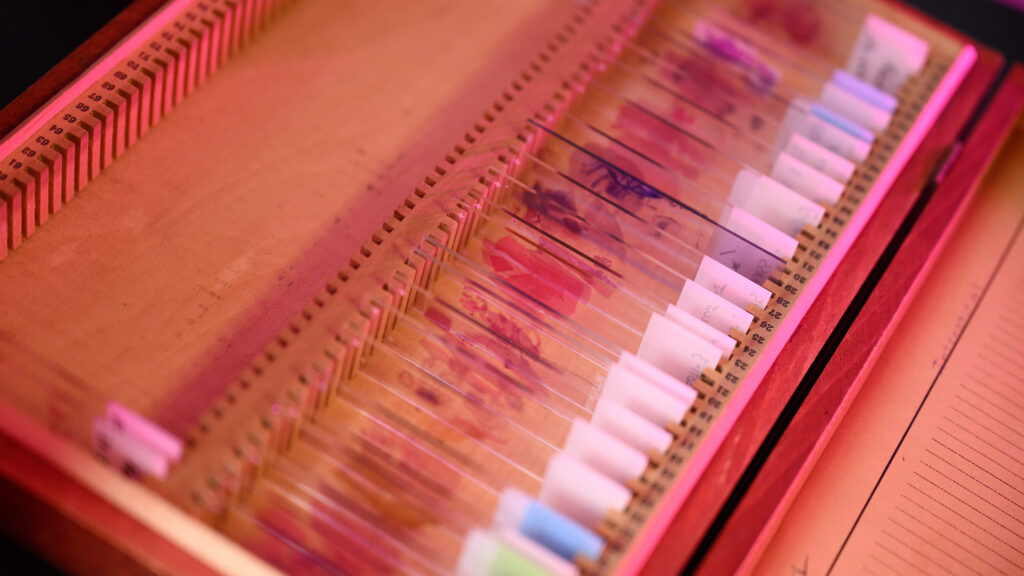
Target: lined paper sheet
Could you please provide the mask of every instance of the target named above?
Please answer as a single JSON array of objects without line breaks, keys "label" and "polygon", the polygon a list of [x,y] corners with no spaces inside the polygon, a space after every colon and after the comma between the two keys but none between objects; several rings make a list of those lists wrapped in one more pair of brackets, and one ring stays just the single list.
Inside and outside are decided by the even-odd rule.
[{"label": "lined paper sheet", "polygon": [[894,336],[755,569],[754,574],[816,575],[821,574],[1024,574],[1024,230],[1024,193],[1020,191],[1021,161],[1024,156],[1024,135],[1017,129],[957,231]]},{"label": "lined paper sheet", "polygon": [[1024,345],[1024,243],[1018,227],[1014,240],[986,290],[979,305],[938,376],[838,556],[833,573],[900,574],[1024,574]]}]

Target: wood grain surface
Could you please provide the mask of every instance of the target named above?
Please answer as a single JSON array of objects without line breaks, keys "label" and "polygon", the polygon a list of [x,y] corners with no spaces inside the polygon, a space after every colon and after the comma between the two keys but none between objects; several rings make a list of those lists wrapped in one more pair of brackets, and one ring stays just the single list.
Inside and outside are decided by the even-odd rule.
[{"label": "wood grain surface", "polygon": [[564,18],[541,2],[494,3],[436,1],[407,6],[399,2],[347,3],[301,1],[144,138],[17,251],[0,267],[0,333],[39,354],[41,361],[65,368],[101,397],[114,397],[181,435],[237,375],[274,338],[383,221],[502,89],[508,79],[492,70],[519,70]]},{"label": "wood grain surface", "polygon": [[[311,0],[299,2],[81,193],[74,205],[56,215],[0,267],[0,334],[8,354],[0,354],[0,373],[36,384],[22,388],[30,397],[22,406],[45,425],[61,430],[61,416],[50,412],[52,392],[71,383],[86,394],[86,413],[102,398],[117,398],[178,434],[183,433],[237,375],[274,339],[412,190],[564,22],[572,3],[455,1],[347,3]],[[111,550],[123,550],[135,535],[145,545],[142,531],[103,529],[99,526],[134,525],[130,516],[83,489],[50,516],[53,531],[75,531],[78,518],[91,517],[89,530],[113,543]],[[177,552],[172,545],[129,546],[139,566],[175,566]],[[60,549],[61,565],[88,567],[105,554],[100,546],[70,545]],[[16,493],[27,509],[56,509],[47,499],[31,502]],[[36,550],[54,551],[54,541],[32,540]],[[77,428],[78,440],[88,443],[87,430]]]}]

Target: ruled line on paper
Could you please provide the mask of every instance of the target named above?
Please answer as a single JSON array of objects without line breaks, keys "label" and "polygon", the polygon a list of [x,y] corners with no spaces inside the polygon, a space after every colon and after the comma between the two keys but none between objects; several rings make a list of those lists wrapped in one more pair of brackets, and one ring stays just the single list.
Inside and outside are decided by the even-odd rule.
[{"label": "ruled line on paper", "polygon": [[[926,452],[958,472],[970,478],[992,492],[1021,510],[1024,511],[1024,507],[1015,501],[976,476],[957,466],[948,460],[943,458],[928,448]],[[997,477],[997,480],[1003,481]]]},{"label": "ruled line on paper", "polygon": [[829,569],[829,573],[849,573],[914,575],[939,573],[1006,574],[1024,573],[1024,344],[1024,263],[1024,220],[1021,220],[980,296],[909,425]]},{"label": "ruled line on paper", "polygon": [[[900,528],[903,532],[912,536],[923,544],[932,548],[972,572],[979,574],[981,573],[934,543],[926,537],[898,521],[892,517],[888,517],[890,522]],[[908,543],[897,538],[890,532],[883,530],[884,533],[903,545],[910,546]],[[935,564],[939,566],[947,573],[956,574],[943,563],[935,562]],[[956,541],[946,538],[947,543],[963,548]],[[898,507],[895,509],[907,513]],[[926,529],[929,526],[923,524]],[[940,536],[944,537],[940,533],[936,532]],[[916,518],[910,518],[919,521]]]},{"label": "ruled line on paper", "polygon": [[[949,537],[944,533],[932,527],[919,518],[902,509],[897,506],[896,509],[902,511],[931,530],[937,535],[954,544],[959,548],[983,563],[999,571],[997,567],[989,562],[982,556],[973,550],[965,547],[957,540]],[[959,530],[963,536],[976,542],[984,548],[984,544],[946,520],[937,515],[928,508],[903,494],[903,498],[910,503],[915,505],[927,514],[955,529]]]},{"label": "ruled line on paper", "polygon": [[[986,412],[966,398],[958,394],[955,397],[960,403],[987,417],[993,422],[1005,428],[1011,433],[1024,438],[1024,432],[1022,432],[990,412]],[[1020,424],[1024,424],[1024,420],[1016,417],[1011,414],[1007,413],[1008,419],[1012,419],[1017,420]],[[953,407],[955,411],[969,418],[961,409]],[[994,407],[998,409],[1000,407]]]},{"label": "ruled line on paper", "polygon": [[1024,476],[1022,476],[1013,470],[1007,467],[1001,463],[993,459],[988,455],[978,450],[965,442],[958,437],[941,428],[937,429],[950,435],[953,439],[965,444],[964,445],[970,450],[979,454],[989,460],[1018,478],[1024,480]]}]

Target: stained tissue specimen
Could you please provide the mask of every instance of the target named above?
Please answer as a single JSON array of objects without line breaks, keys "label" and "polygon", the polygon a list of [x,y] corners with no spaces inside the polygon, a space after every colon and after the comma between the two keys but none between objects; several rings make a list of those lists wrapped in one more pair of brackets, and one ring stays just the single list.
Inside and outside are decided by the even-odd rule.
[{"label": "stained tissue specimen", "polygon": [[438,327],[447,332],[451,330],[452,322],[451,317],[435,307],[429,307],[424,311],[424,316]]},{"label": "stained tissue specimen", "polygon": [[681,107],[675,107],[671,123],[635,106],[628,105],[620,108],[615,123],[615,127],[633,136],[639,145],[633,147],[646,151],[663,151],[668,153],[672,160],[672,169],[691,181],[701,176],[700,165],[709,161],[706,147],[680,131],[679,127],[693,123],[693,116]]},{"label": "stained tissue specimen", "polygon": [[[372,521],[383,518],[383,524],[392,530],[402,528],[407,529],[436,524],[439,520],[431,511],[418,502],[409,497],[407,492],[395,489],[398,487],[379,471],[367,469],[359,470],[363,477],[353,477],[348,471],[335,470],[330,480],[320,482],[319,491],[329,501],[344,508],[347,513]],[[336,514],[330,507],[324,506],[319,511],[319,515],[325,517],[325,522],[330,522]],[[335,522],[344,523],[346,519],[340,518]]]},{"label": "stained tissue specimen", "polygon": [[630,210],[639,209],[647,200],[661,198],[662,194],[637,177],[642,173],[637,165],[608,147],[590,143],[587,151],[574,151],[572,156],[573,174],[579,174],[590,188],[606,194],[620,204]]},{"label": "stained tissue specimen", "polygon": [[383,555],[368,554],[366,546],[367,538],[374,538],[347,527],[346,534],[342,536],[335,524],[327,520],[320,505],[313,504],[309,512],[300,511],[292,504],[285,504],[278,496],[265,509],[258,513],[259,523],[263,529],[247,543],[247,547],[265,560],[288,573],[297,574],[335,574],[337,568],[343,568],[354,573],[393,574],[397,573],[393,565],[385,562],[383,558],[395,558],[398,552],[376,537],[375,551]]},{"label": "stained tissue specimen", "polygon": [[424,367],[462,391],[464,395],[457,396],[459,402],[468,405],[482,404],[489,411],[504,411],[521,412],[523,408],[523,400],[520,394],[508,392],[507,388],[512,384],[499,377],[481,373],[481,368],[472,364],[463,356],[455,352],[461,344],[459,338],[448,338],[446,342],[440,343],[432,340],[420,339],[420,346],[429,354],[423,363]]},{"label": "stained tissue specimen", "polygon": [[699,23],[695,32],[698,42],[707,50],[724,61],[737,64],[744,69],[744,77],[748,85],[756,91],[764,93],[771,92],[778,82],[781,75],[778,70],[763,61],[756,49],[733,35],[714,26],[704,23]]},{"label": "stained tissue specimen", "polygon": [[548,397],[548,391],[543,387],[546,383],[538,374],[538,368],[548,374],[560,372],[559,368],[546,365],[541,356],[541,339],[535,330],[523,326],[506,314],[489,308],[486,302],[471,290],[467,289],[463,293],[461,301],[469,315],[484,324],[490,332],[473,328],[460,333],[459,337],[467,340],[467,345],[488,351],[489,358],[500,359],[500,368],[510,373],[519,383],[520,388],[536,400],[540,401]]},{"label": "stained tissue specimen", "polygon": [[811,44],[820,38],[824,21],[819,7],[809,0],[746,0],[746,15],[754,24],[773,24],[782,28],[789,39],[800,45]]},{"label": "stained tissue specimen", "polygon": [[691,100],[714,115],[727,118],[737,111],[743,101],[749,97],[750,88],[736,81],[725,67],[714,59],[695,55],[686,55],[673,51],[666,51],[664,55],[665,64],[660,72]]},{"label": "stained tissue specimen", "polygon": [[480,319],[494,332],[513,342],[518,346],[535,355],[540,355],[540,339],[534,330],[525,328],[502,312],[490,309],[485,301],[470,290],[465,290],[460,299],[460,303],[469,314]]},{"label": "stained tissue specimen", "polygon": [[[615,207],[600,199],[594,193],[573,187],[575,195],[548,181],[538,179],[533,186],[534,194],[524,194],[520,204],[527,206],[527,214],[535,213],[539,225],[541,215],[549,219],[544,222],[545,229],[558,237],[573,235],[581,236],[609,254],[621,255],[622,249],[623,230]],[[552,221],[560,223],[564,230],[552,229]],[[550,198],[559,198],[551,202]]]},{"label": "stained tissue specimen", "polygon": [[575,272],[583,277],[588,283],[593,288],[603,297],[608,298],[614,293],[616,286],[609,277],[605,270],[611,268],[611,260],[596,255],[593,259],[597,266],[591,264],[588,260],[574,253],[562,245],[546,237],[540,237],[539,242],[540,247],[547,253],[572,266]]},{"label": "stained tissue specimen", "polygon": [[575,198],[567,192],[557,187],[545,185],[538,182],[532,187],[532,193],[528,192],[517,196],[516,201],[509,206],[513,214],[518,216],[528,223],[539,226],[546,224],[552,220],[561,225],[565,232],[571,235],[579,235],[583,230],[585,226],[581,218]]},{"label": "stained tissue specimen", "polygon": [[[485,439],[503,445],[506,440],[503,436],[506,420],[481,404],[481,400],[470,399],[453,392],[445,390],[442,384],[426,378],[409,370],[403,369],[397,374],[397,382],[434,406],[450,423],[458,432],[451,432],[446,441],[456,442],[463,434],[476,439]],[[435,346],[433,350],[444,351],[440,346]]]},{"label": "stained tissue specimen", "polygon": [[496,274],[516,288],[535,298],[556,313],[567,316],[573,315],[580,301],[589,301],[591,289],[587,282],[538,249],[531,249],[511,236],[506,236],[495,242],[484,240],[483,245],[483,257]]}]

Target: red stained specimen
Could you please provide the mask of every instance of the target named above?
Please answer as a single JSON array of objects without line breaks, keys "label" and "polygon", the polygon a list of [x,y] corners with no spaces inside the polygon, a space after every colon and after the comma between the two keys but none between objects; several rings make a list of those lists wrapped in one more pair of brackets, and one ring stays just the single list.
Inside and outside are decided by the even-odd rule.
[{"label": "red stained specimen", "polygon": [[822,26],[822,19],[819,9],[810,2],[803,0],[796,0],[787,6],[783,15],[782,23],[789,37],[798,44],[806,44],[814,42],[819,37]]},{"label": "red stained specimen", "polygon": [[371,457],[367,465],[383,474],[387,471],[390,483],[400,486],[399,491],[411,491],[414,487],[420,495],[428,498],[447,499],[457,492],[462,478],[452,473],[451,468],[438,459],[413,446],[409,442],[390,432],[386,432],[379,428],[364,429],[361,440],[363,453]]},{"label": "red stained specimen", "polygon": [[[494,406],[493,402],[500,401],[500,394],[486,386],[477,378],[473,378],[473,382],[466,382],[450,374],[445,376],[454,382],[473,384],[470,388],[482,405],[455,393],[443,391],[440,384],[427,381],[403,369],[398,376],[399,383],[417,395],[445,411],[445,417],[461,433],[477,439],[488,439],[499,444],[505,444],[503,436],[505,421],[501,416],[485,409],[485,406]],[[444,349],[431,343],[426,343],[436,354],[423,363],[430,369],[444,366],[450,357]],[[458,437],[454,436],[446,441],[456,442]]]},{"label": "red stained specimen", "polygon": [[611,145],[607,145],[597,142],[589,142],[584,146],[589,153],[577,150],[573,151],[572,156],[573,164],[577,165],[598,162],[594,157],[595,156],[612,164],[622,171],[626,172],[637,178],[644,179],[644,174],[640,167],[625,155],[619,152],[622,148]]},{"label": "red stained specimen", "polygon": [[538,336],[532,331],[525,329],[501,312],[494,311],[489,309],[486,302],[468,291],[464,291],[460,299],[460,303],[469,314],[481,319],[488,327],[492,331],[510,341],[515,343],[520,348],[531,353],[537,357],[540,353],[540,341]]},{"label": "red stained specimen", "polygon": [[594,142],[585,145],[587,151],[573,150],[570,157],[570,173],[580,178],[588,186],[605,196],[611,197],[616,203],[632,211],[637,211],[658,195],[641,182],[646,177],[641,168],[612,146]]},{"label": "red stained specimen", "polygon": [[442,404],[440,394],[430,386],[418,380],[410,371],[403,369],[398,373],[398,382],[408,389],[413,390],[417,396],[427,401],[434,406],[439,406]]},{"label": "red stained specimen", "polygon": [[[696,179],[700,173],[699,164],[707,162],[702,146],[691,139],[669,124],[636,107],[628,105],[621,107],[615,123],[616,127],[629,134],[633,134],[642,139],[640,145],[635,147],[641,150],[665,150],[674,160],[672,168],[688,179]],[[676,126],[684,127],[694,122],[694,117],[681,107],[676,107],[673,111],[671,120]]]},{"label": "red stained specimen", "polygon": [[[285,539],[301,544],[305,544],[305,528],[293,514],[291,510],[281,506],[273,505],[259,514],[260,521],[270,529]],[[292,555],[284,552],[279,541],[267,534],[262,534],[250,547],[266,560],[280,567],[288,569],[294,567]]]},{"label": "red stained specimen", "polygon": [[487,303],[465,290],[460,300],[470,314],[480,319],[498,337],[492,337],[489,333],[477,334],[470,337],[472,343],[502,359],[504,369],[516,372],[523,385],[530,389],[530,395],[539,400],[547,396],[547,390],[532,384],[539,381],[532,359],[540,356],[540,340],[534,331],[526,329],[502,313],[488,310]]},{"label": "red stained specimen", "polygon": [[[436,474],[444,474],[445,470],[439,467],[436,462],[403,442],[396,442],[394,437],[377,429],[363,429],[358,449],[351,452],[355,459],[343,468],[333,468],[328,476],[320,479],[319,490],[347,509],[364,518],[385,517],[389,525],[405,528],[415,528],[436,523],[437,519],[428,506],[423,506],[419,497],[433,499],[448,497],[456,486],[446,486],[431,479]],[[336,513],[325,508],[322,513],[329,518]]]},{"label": "red stained specimen", "polygon": [[429,307],[425,312],[426,318],[445,331],[450,331],[452,320],[442,311],[434,307]]},{"label": "red stained specimen", "polygon": [[286,543],[290,542],[324,556],[325,560],[335,567],[343,567],[356,573],[391,574],[390,567],[375,558],[359,553],[358,549],[346,543],[336,541],[326,542],[321,539],[335,531],[324,525],[324,521],[314,515],[309,520],[311,526],[307,529],[297,517],[293,508],[280,505],[272,505],[267,509],[259,513],[260,520],[274,535],[268,532],[259,532],[246,546],[267,562],[288,573],[318,575],[333,572],[321,565],[318,559],[306,555]]},{"label": "red stained specimen", "polygon": [[756,21],[762,20],[771,17],[776,10],[775,0],[747,0],[746,4],[751,20]]},{"label": "red stained specimen", "polygon": [[574,313],[579,302],[589,300],[591,290],[588,284],[566,269],[563,265],[537,249],[532,249],[520,243],[513,236],[505,236],[497,242],[484,241],[483,251],[485,261],[489,263],[495,273],[518,289],[535,298],[559,314],[568,316]]},{"label": "red stained specimen", "polygon": [[[616,287],[609,278],[605,271],[590,264],[585,260],[567,249],[546,237],[540,237],[540,246],[549,253],[570,264],[584,275],[590,286],[597,290],[599,294],[607,298],[612,295]],[[606,259],[601,259],[597,261],[606,266],[611,262]]]},{"label": "red stained specimen", "polygon": [[685,56],[675,51],[666,51],[664,55],[667,64],[662,70],[663,76],[671,79],[687,96],[704,108],[719,116],[727,117],[736,111],[740,104],[751,95],[751,90],[742,79],[731,76],[731,72],[716,58],[704,56],[689,55]]},{"label": "red stained specimen", "polygon": [[416,395],[434,405],[440,405],[440,400],[437,394],[431,390],[421,387],[416,390]]},{"label": "red stained specimen", "polygon": [[813,2],[806,0],[793,0],[780,2],[779,0],[746,0],[746,14],[750,21],[755,24],[781,27],[788,37],[798,44],[808,44],[817,40],[821,35],[823,20],[820,9]]},{"label": "red stained specimen", "polygon": [[[603,203],[592,202],[585,205],[582,213],[593,229],[603,231],[616,238],[623,238],[624,234],[613,209]],[[598,244],[609,253],[621,253],[621,248],[605,235],[595,233],[586,235]]]},{"label": "red stained specimen", "polygon": [[[625,105],[620,108],[615,123],[616,127],[627,132],[641,132],[647,140],[661,146],[671,145],[680,135],[669,125],[635,106]],[[683,114],[681,118],[687,118]]]},{"label": "red stained specimen", "polygon": [[[485,334],[472,337],[471,341],[476,345],[489,351],[502,360],[502,368],[513,371],[520,375],[516,378],[526,377],[536,380],[537,376],[532,363],[524,349],[517,348],[512,343]],[[530,383],[523,383],[531,388],[531,395],[537,397],[544,394],[544,390],[540,388],[534,388]]]},{"label": "red stained specimen", "polygon": [[443,366],[430,366],[451,381],[462,384],[464,389],[491,407],[506,406],[515,411],[520,411],[524,408],[521,392],[509,389],[516,384],[489,373],[483,364],[479,365],[470,362],[467,357],[454,352],[457,348],[467,351],[470,358],[479,353],[461,337],[454,334],[448,334],[442,343],[448,347],[442,352],[441,344],[421,339],[421,344],[425,350],[433,350],[434,361],[441,357]]},{"label": "red stained specimen", "polygon": [[[356,574],[399,574],[398,570],[383,559],[391,561],[399,557],[399,551],[391,544],[352,521],[343,518],[324,504],[315,501],[311,503],[311,529],[322,541],[320,548],[334,565]],[[372,556],[359,546],[362,542],[356,538],[372,542],[379,556]],[[353,534],[351,543],[339,542],[339,532]],[[331,498],[332,495],[328,485],[321,484],[320,489]],[[345,526],[339,530],[338,524]]]},{"label": "red stained specimen", "polygon": [[[553,222],[561,228],[557,235],[578,235],[583,231],[584,225],[579,218],[579,210],[573,197],[557,186],[553,186],[537,181],[533,186],[532,193],[518,194],[518,202],[512,206],[513,213],[521,216],[523,220],[537,227],[544,228],[549,232],[555,232],[549,228]],[[525,206],[525,214],[520,214],[520,206]]]}]

